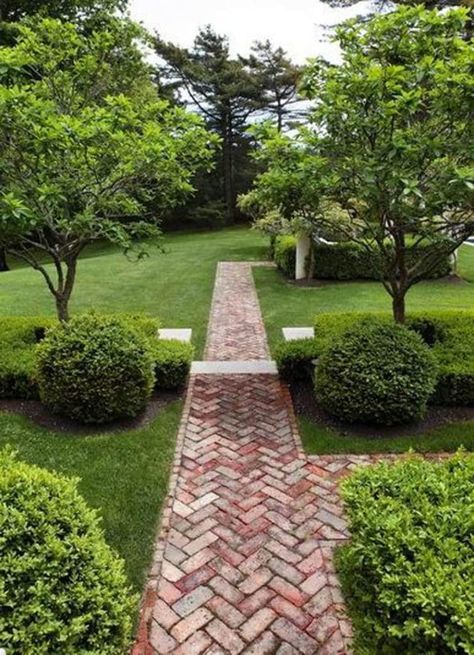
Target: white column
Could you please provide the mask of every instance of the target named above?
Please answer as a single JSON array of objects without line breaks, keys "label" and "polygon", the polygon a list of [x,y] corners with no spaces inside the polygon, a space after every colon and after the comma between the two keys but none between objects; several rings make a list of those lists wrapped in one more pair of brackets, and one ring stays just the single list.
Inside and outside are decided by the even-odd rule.
[{"label": "white column", "polygon": [[309,256],[310,252],[310,243],[311,243],[309,235],[306,233],[299,233],[297,236],[296,259],[295,276],[296,280],[304,279],[306,276],[306,261]]}]

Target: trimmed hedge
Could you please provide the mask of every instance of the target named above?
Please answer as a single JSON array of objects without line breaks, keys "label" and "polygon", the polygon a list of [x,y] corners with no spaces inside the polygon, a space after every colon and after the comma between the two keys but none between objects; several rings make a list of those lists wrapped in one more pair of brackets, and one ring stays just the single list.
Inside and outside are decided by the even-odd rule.
[{"label": "trimmed hedge", "polygon": [[44,336],[46,329],[51,327],[55,324],[55,320],[44,317],[10,317],[0,319],[0,398],[9,399],[37,399],[39,395],[37,385],[34,379],[35,355],[35,346]]},{"label": "trimmed hedge", "polygon": [[[314,250],[315,256],[315,269],[314,278],[325,280],[353,280],[362,279],[375,280],[379,279],[378,271],[380,267],[376,265],[376,253],[371,253],[358,243],[350,242],[343,242],[335,244],[315,244]],[[274,247],[274,261],[287,278],[294,279],[296,256],[296,237],[289,235],[277,237]],[[429,278],[437,278],[447,276],[452,270],[450,255],[446,255],[439,263],[435,270],[430,274]],[[429,252],[430,246],[426,244],[408,250],[408,266],[425,253]]]},{"label": "trimmed hedge", "polygon": [[315,393],[322,407],[330,414],[350,423],[365,423],[381,425],[396,425],[421,419],[425,414],[428,400],[434,391],[436,379],[436,360],[420,336],[400,325],[364,322],[341,335],[320,357],[315,373]]},{"label": "trimmed hedge", "polygon": [[[474,311],[464,310],[447,310],[415,313],[411,313],[407,318],[407,327],[419,333],[432,350],[438,365],[438,378],[435,390],[430,401],[432,404],[474,406]],[[372,322],[393,323],[392,315],[388,312],[346,312],[342,313],[321,313],[314,318],[315,338],[292,342],[283,342],[277,347],[276,358],[281,375],[289,382],[304,379],[309,380],[313,371],[312,361],[316,359],[338,338],[346,331],[367,320]]]},{"label": "trimmed hedge", "polygon": [[[47,330],[58,324],[55,319],[46,317],[9,317],[0,319],[0,399],[39,399],[39,392],[35,374],[35,358],[36,346],[44,337]],[[156,336],[160,324],[157,319],[138,314],[113,314],[108,316],[117,318],[149,339],[151,351],[155,362],[156,389],[168,390],[177,389],[183,386],[188,375],[193,356],[193,349],[191,345],[171,340],[158,340]]]},{"label": "trimmed hedge", "polygon": [[106,544],[97,513],[88,507],[77,491],[77,482],[16,460],[7,450],[0,453],[0,605],[0,644],[5,647],[9,655],[48,655],[57,654],[119,655],[128,651],[132,634],[132,614],[137,600],[127,584],[123,563]]},{"label": "trimmed hedge", "polygon": [[[464,310],[445,310],[447,311],[414,312],[408,315],[405,326],[419,333],[426,343],[430,346],[438,364],[438,380],[431,402],[444,405],[474,405],[474,311]],[[347,313],[321,314],[316,316],[314,321],[315,333],[315,350],[321,353],[329,347],[343,333],[367,320],[388,323],[393,322],[390,312],[351,312]]]},{"label": "trimmed hedge", "polygon": [[360,469],[342,484],[342,493],[350,524],[351,540],[337,554],[337,564],[356,629],[356,643],[361,652],[382,655],[473,655],[474,646],[474,458],[459,456],[441,463],[428,462],[413,458],[393,464],[384,463]]},{"label": "trimmed hedge", "polygon": [[159,339],[150,341],[152,357],[154,362],[155,382],[155,389],[170,390],[178,389],[184,386],[189,373],[194,353],[194,349],[191,344],[174,340]]},{"label": "trimmed hedge", "polygon": [[[58,324],[55,318],[41,316],[39,317],[0,317],[0,399],[39,399],[39,392],[34,371],[36,346],[44,337],[47,330]],[[138,314],[111,314],[110,317],[116,317],[149,338],[155,338],[159,326],[159,321],[153,318]]]},{"label": "trimmed hedge", "polygon": [[282,342],[278,345],[275,351],[275,358],[280,375],[287,381],[291,383],[312,379],[314,368],[313,361],[317,359],[321,353],[318,344],[314,339],[307,338]]},{"label": "trimmed hedge", "polygon": [[103,423],[123,418],[133,418],[144,410],[151,395],[155,381],[149,339],[129,326],[126,322],[114,317],[103,317],[96,314],[86,314],[50,329],[36,350],[36,374],[42,402],[50,408],[52,412],[86,423]]}]

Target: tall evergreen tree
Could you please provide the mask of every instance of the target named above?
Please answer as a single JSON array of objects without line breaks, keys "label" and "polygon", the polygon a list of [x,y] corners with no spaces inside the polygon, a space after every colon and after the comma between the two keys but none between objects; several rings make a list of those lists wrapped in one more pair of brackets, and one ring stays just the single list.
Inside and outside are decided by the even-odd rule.
[{"label": "tall evergreen tree", "polygon": [[257,41],[253,47],[250,57],[244,61],[257,77],[258,83],[263,93],[263,103],[265,111],[275,117],[279,132],[283,129],[285,119],[295,113],[295,106],[298,101],[297,90],[298,81],[301,73],[301,68],[293,63],[284,50],[280,47],[274,47],[269,40],[262,42]]},{"label": "tall evergreen tree", "polygon": [[156,51],[165,62],[159,69],[160,76],[176,84],[181,88],[183,100],[194,106],[205,118],[209,127],[220,136],[222,147],[222,161],[217,170],[222,170],[222,187],[226,208],[226,216],[228,224],[234,222],[236,215],[236,173],[235,169],[236,151],[244,139],[249,117],[263,106],[262,91],[255,76],[242,59],[231,57],[227,38],[214,32],[211,27],[207,26],[199,32],[191,49],[182,48],[164,41],[160,37],[156,37]]}]

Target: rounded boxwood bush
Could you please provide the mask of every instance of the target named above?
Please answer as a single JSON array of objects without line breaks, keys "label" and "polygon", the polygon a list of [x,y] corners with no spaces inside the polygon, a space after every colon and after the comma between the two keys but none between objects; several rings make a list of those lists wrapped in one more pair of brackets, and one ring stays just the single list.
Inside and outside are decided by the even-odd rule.
[{"label": "rounded boxwood bush", "polygon": [[117,655],[127,652],[132,632],[132,614],[136,600],[127,585],[123,563],[106,544],[96,512],[88,507],[77,491],[75,481],[16,460],[10,452],[4,450],[0,455],[0,606],[0,645],[6,648],[8,655],[24,655],[28,653],[39,655]]},{"label": "rounded boxwood bush", "polygon": [[365,323],[346,332],[326,350],[320,359],[315,378],[316,395],[323,408],[330,414],[344,421],[389,425],[405,423],[422,418],[426,410],[427,402],[434,390],[436,381],[436,365],[434,357],[419,335],[411,332],[399,324]]},{"label": "rounded boxwood bush", "polygon": [[117,318],[91,314],[78,317],[49,331],[37,349],[37,376],[41,400],[54,412],[87,423],[102,423],[121,418],[131,418],[143,411],[151,395],[154,385],[153,362],[147,338]]}]

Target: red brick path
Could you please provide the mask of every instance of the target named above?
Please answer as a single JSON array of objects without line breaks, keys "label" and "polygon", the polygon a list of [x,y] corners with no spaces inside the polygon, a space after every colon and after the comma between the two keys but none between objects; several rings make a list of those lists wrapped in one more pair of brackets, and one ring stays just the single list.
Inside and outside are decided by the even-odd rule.
[{"label": "red brick path", "polygon": [[218,265],[208,330],[205,360],[252,360],[269,359],[269,354],[264,326],[261,317],[258,299],[253,280],[251,266],[244,262],[222,262]]},{"label": "red brick path", "polygon": [[[364,457],[308,458],[302,453],[289,394],[276,375],[193,375],[190,380],[170,485],[170,496],[162,518],[161,530],[143,605],[141,622],[133,655],[201,655],[236,654],[259,655],[340,655],[349,654],[350,630],[332,560],[335,546],[348,537],[337,490],[338,479],[359,463],[371,460]],[[267,344],[249,264],[219,264],[209,331],[207,357],[215,359],[262,359],[268,357]]]}]

